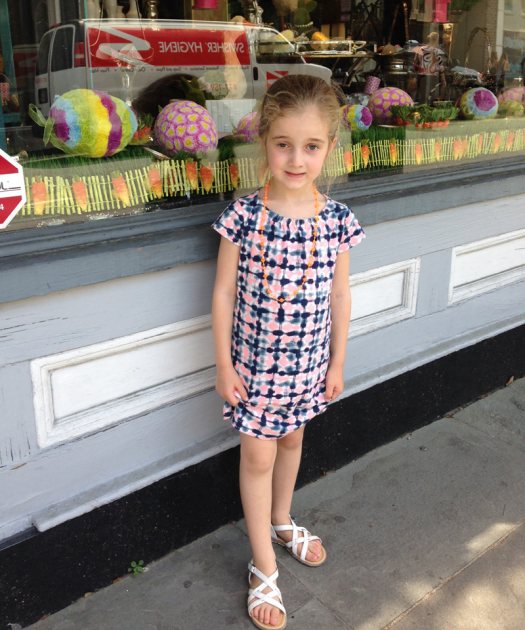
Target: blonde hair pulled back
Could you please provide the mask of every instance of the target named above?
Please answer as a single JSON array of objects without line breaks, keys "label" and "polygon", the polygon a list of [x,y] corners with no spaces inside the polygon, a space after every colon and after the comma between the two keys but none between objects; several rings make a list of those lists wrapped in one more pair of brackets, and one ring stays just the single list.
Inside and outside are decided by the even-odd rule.
[{"label": "blonde hair pulled back", "polygon": [[321,116],[325,118],[328,125],[328,133],[330,142],[336,137],[340,119],[340,102],[334,88],[322,79],[309,75],[287,75],[274,82],[266,92],[261,105],[259,115],[259,137],[264,140],[269,131],[271,124],[281,116],[302,110],[313,105],[317,107]]}]

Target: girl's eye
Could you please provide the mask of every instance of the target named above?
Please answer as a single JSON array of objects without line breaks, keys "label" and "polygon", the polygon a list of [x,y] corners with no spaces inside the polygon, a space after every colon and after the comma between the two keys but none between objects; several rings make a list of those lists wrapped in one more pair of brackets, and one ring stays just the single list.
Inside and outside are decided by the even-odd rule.
[{"label": "girl's eye", "polygon": [[309,144],[307,147],[308,151],[315,151],[319,149],[318,145],[314,144]]},{"label": "girl's eye", "polygon": [[279,143],[277,144],[278,148],[283,149],[287,147],[287,144],[285,143]]}]

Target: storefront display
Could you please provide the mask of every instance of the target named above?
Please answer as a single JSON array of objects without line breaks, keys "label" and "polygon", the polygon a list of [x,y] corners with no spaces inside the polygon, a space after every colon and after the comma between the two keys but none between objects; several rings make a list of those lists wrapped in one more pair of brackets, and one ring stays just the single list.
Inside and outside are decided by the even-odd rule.
[{"label": "storefront display", "polygon": [[[28,202],[10,229],[46,224],[46,218],[58,222],[98,212],[105,215],[151,210],[162,198],[224,194],[258,185],[256,103],[271,82],[286,73],[313,73],[339,85],[343,125],[353,133],[339,143],[331,164],[331,174],[341,177],[389,167],[401,176],[405,168],[478,160],[487,155],[502,157],[522,151],[525,96],[522,77],[506,78],[505,50],[494,50],[495,32],[506,24],[489,24],[490,6],[480,0],[464,7],[454,3],[397,3],[395,9],[376,2],[364,24],[360,12],[371,3],[356,0],[340,19],[321,2],[272,5],[268,2],[228,4],[228,22],[195,21],[190,11],[176,19],[151,19],[151,10],[138,4],[115,12],[104,3],[91,2],[88,12],[80,2],[71,22],[60,21],[48,31],[39,23],[40,40],[33,43],[39,53],[33,75],[34,91],[18,116],[25,124],[8,126],[8,98],[4,99],[4,148],[18,156],[25,171]],[[59,4],[48,0],[48,18],[61,16]],[[167,17],[162,0],[157,0],[154,13]],[[12,95],[17,76],[5,78]],[[381,33],[369,27],[382,21]],[[472,29],[471,15],[481,22]],[[16,21],[17,8],[13,8],[11,21]],[[356,39],[364,34],[375,40]]]}]

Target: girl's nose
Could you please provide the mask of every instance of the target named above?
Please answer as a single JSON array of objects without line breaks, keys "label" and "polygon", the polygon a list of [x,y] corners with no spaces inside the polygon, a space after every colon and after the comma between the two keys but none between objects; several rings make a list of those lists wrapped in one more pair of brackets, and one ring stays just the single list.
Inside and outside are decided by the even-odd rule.
[{"label": "girl's nose", "polygon": [[298,166],[302,165],[302,152],[300,148],[293,148],[291,152],[290,157],[290,161],[292,165],[297,166]]}]

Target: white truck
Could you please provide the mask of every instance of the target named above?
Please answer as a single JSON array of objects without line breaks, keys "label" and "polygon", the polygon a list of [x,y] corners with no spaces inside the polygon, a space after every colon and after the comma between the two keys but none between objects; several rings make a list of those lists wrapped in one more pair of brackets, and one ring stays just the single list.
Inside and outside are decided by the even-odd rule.
[{"label": "white truck", "polygon": [[295,45],[274,29],[247,23],[170,20],[85,19],[56,26],[45,33],[39,45],[35,83],[36,104],[46,117],[55,97],[73,88],[90,88],[105,91],[130,103],[139,92],[162,77],[179,73],[196,77],[201,87],[214,96],[208,102],[221,132],[227,132],[244,113],[252,110],[255,100],[261,96],[273,81],[287,74],[313,74],[330,82],[331,70],[325,67],[305,62]]}]

